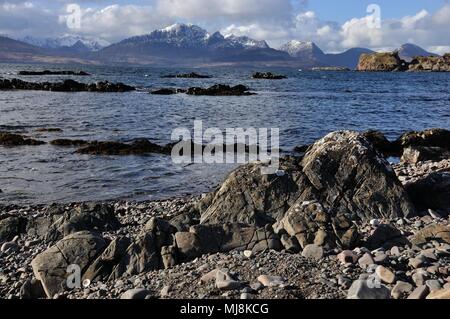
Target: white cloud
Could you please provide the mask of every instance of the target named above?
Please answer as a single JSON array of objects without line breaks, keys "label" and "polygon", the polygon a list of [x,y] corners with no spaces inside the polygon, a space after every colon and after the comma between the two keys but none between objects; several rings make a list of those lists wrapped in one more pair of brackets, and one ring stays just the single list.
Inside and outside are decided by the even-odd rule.
[{"label": "white cloud", "polygon": [[81,30],[69,30],[61,16],[65,15],[65,5],[74,1],[62,0],[47,2],[40,0],[14,0],[4,1],[0,0],[0,33],[15,36],[33,35],[43,37],[71,33],[101,37],[111,41],[116,41],[130,36],[144,34],[178,21],[198,24],[212,32],[219,30],[226,34],[246,35],[261,40],[266,40],[275,47],[292,39],[316,42],[324,51],[341,51],[352,47],[393,48],[407,42],[417,43],[427,49],[441,53],[450,47],[450,4],[445,4],[436,12],[429,12],[422,10],[413,15],[394,19],[382,20],[381,29],[369,28],[368,17],[353,18],[340,24],[332,21],[324,21],[315,12],[304,10],[304,6],[293,6],[291,0],[150,0],[147,5],[106,5],[110,0],[88,0],[79,1],[83,9],[82,13]]}]

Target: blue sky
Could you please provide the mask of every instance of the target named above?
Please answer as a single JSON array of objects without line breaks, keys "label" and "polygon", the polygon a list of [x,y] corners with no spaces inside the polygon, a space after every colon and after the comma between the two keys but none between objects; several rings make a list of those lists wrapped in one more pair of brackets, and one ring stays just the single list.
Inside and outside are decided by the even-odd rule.
[{"label": "blue sky", "polygon": [[[439,54],[450,50],[450,0],[275,0],[148,0],[144,1],[126,0],[0,0],[0,34],[18,38],[26,36],[44,37],[56,37],[66,34],[74,34],[111,43],[127,37],[149,33],[155,29],[162,28],[177,22],[187,22],[199,25],[210,32],[220,31],[224,34],[244,35],[260,40],[266,40],[271,46],[276,47],[290,40],[313,41],[327,52],[338,52],[355,46],[376,49],[393,49],[407,42],[413,42]],[[66,6],[70,3],[79,3],[81,23],[80,28],[74,29],[67,26],[67,17]],[[373,3],[380,5],[381,23],[373,28],[373,18],[366,10],[368,5]]]},{"label": "blue sky", "polygon": [[[365,11],[368,5],[373,3],[377,4],[381,7],[383,16],[386,18],[400,18],[406,15],[412,15],[424,9],[428,11],[433,12],[442,7],[445,3],[449,3],[449,1],[443,0],[342,0],[338,1],[334,0],[309,0],[307,6],[308,10],[316,11],[324,20],[331,20],[339,22],[344,22],[352,18],[361,16]],[[292,1],[295,3],[298,1]]]}]

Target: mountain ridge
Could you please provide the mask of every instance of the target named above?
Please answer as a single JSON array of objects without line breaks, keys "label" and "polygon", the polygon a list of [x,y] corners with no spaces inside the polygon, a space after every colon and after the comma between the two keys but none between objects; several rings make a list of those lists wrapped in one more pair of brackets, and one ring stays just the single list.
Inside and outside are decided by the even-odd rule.
[{"label": "mountain ridge", "polygon": [[[352,48],[340,53],[325,53],[312,41],[291,40],[278,49],[272,48],[263,40],[256,40],[246,36],[238,36],[231,34],[222,35],[219,31],[212,33],[194,24],[177,23],[170,26],[155,30],[147,34],[130,37],[104,47],[93,38],[65,35],[57,39],[25,37],[28,42],[32,42],[39,45],[32,45],[24,42],[11,39],[8,46],[0,46],[0,60],[4,60],[5,55],[9,56],[7,61],[14,60],[14,53],[20,53],[18,60],[23,63],[23,49],[28,51],[26,59],[37,60],[32,56],[45,56],[45,61],[54,59],[58,61],[70,59],[90,63],[108,64],[113,63],[122,64],[188,66],[209,65],[249,65],[280,66],[306,68],[329,66],[343,67],[355,69],[361,53],[373,53],[374,51],[364,48]],[[408,43],[402,46],[397,50],[407,58],[418,55],[435,55],[415,45]]]}]

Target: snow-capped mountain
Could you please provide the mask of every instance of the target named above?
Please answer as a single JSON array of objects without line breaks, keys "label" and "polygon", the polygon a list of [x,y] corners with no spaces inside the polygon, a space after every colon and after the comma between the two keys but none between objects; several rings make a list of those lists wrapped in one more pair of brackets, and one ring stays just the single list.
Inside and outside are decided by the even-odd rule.
[{"label": "snow-capped mountain", "polygon": [[117,61],[120,56],[127,55],[128,59],[133,61],[145,59],[175,59],[180,60],[193,59],[205,62],[220,60],[226,62],[248,60],[258,60],[289,59],[288,55],[284,53],[270,48],[265,41],[259,41],[246,37],[240,37],[232,35],[223,36],[220,32],[210,33],[201,27],[191,24],[182,24],[178,23],[168,27],[154,31],[147,35],[137,36],[129,38],[105,48],[99,52],[103,56],[112,61]]},{"label": "snow-capped mountain", "polygon": [[314,43],[312,42],[293,40],[285,44],[280,47],[280,50],[288,53],[291,57],[298,58],[320,59],[325,53]]},{"label": "snow-capped mountain", "polygon": [[237,46],[240,46],[248,48],[254,48],[267,49],[270,47],[269,46],[266,41],[262,40],[261,41],[257,40],[255,40],[246,36],[236,36],[232,34],[228,35],[226,35],[225,38],[228,42],[229,41]]},{"label": "snow-capped mountain", "polygon": [[70,48],[75,47],[79,52],[82,48],[88,51],[98,51],[104,47],[108,46],[110,44],[105,40],[73,35],[64,35],[56,38],[40,38],[28,36],[18,39],[17,40],[36,46],[47,49],[53,49]]}]

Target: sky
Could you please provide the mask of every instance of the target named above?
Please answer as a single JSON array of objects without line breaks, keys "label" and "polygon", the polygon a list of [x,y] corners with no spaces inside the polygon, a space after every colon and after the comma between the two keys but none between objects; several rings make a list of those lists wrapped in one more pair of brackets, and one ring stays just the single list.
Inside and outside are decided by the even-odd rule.
[{"label": "sky", "polygon": [[[162,28],[177,22],[197,24],[210,32],[220,31],[224,34],[246,35],[259,40],[265,40],[275,48],[291,40],[313,41],[326,52],[338,52],[354,47],[365,47],[377,50],[387,50],[399,47],[402,43],[414,43],[436,53],[450,52],[450,0],[444,0],[248,0],[115,0],[0,0],[0,34],[6,35],[16,38],[31,36],[42,38],[72,34],[101,39],[111,43],[133,36],[149,33],[155,29]],[[80,9],[79,16],[67,12],[68,4],[76,4]]]}]

